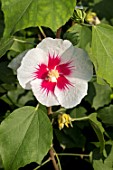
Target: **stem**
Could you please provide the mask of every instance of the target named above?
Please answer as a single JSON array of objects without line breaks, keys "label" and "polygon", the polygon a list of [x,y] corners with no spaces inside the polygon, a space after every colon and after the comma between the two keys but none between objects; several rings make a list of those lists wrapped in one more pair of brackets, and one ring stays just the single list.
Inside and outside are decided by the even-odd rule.
[{"label": "stem", "polygon": [[56,160],[57,158],[59,170],[62,170],[60,161],[57,153],[55,154],[56,156]]},{"label": "stem", "polygon": [[56,38],[60,38],[61,33],[62,29],[62,28],[61,26],[58,30],[57,28],[56,37]]},{"label": "stem", "polygon": [[78,121],[85,120],[89,120],[89,117],[84,117],[80,118],[72,118],[71,122],[72,121]]},{"label": "stem", "polygon": [[48,107],[48,115],[52,114],[52,107]]},{"label": "stem", "polygon": [[39,166],[32,170],[37,170],[41,167],[47,163],[52,159],[50,158],[47,159],[47,160],[40,165],[37,165]]},{"label": "stem", "polygon": [[39,29],[42,34],[45,39],[46,37],[46,35],[43,30],[41,26],[39,26]]},{"label": "stem", "polygon": [[36,112],[38,110],[39,104],[37,104],[37,106],[35,108]]},{"label": "stem", "polygon": [[87,24],[83,23],[80,25],[85,26],[92,27],[92,25],[91,24]]},{"label": "stem", "polygon": [[14,41],[16,41],[22,43],[31,44],[35,45],[37,44],[33,43],[22,40],[15,38],[14,37]]},{"label": "stem", "polygon": [[55,170],[59,170],[58,164],[56,162],[54,154],[54,150],[51,148],[49,152],[50,154],[51,159]]},{"label": "stem", "polygon": [[57,155],[64,156],[77,156],[82,157],[80,156],[85,157],[90,157],[90,154],[80,154],[68,153],[57,153]]},{"label": "stem", "polygon": [[[55,170],[59,170],[58,164],[57,163],[55,159],[54,149],[51,147],[50,152],[49,150],[50,157],[52,161],[52,163],[54,167]],[[52,107],[48,107],[48,117],[51,113],[52,115]]]}]

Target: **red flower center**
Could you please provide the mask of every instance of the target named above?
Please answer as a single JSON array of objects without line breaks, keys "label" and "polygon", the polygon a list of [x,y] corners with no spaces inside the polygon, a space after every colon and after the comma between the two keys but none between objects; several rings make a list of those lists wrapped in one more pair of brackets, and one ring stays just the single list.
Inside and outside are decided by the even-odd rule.
[{"label": "red flower center", "polygon": [[72,73],[73,67],[71,64],[72,62],[73,61],[62,64],[59,63],[61,63],[61,59],[57,54],[56,58],[53,54],[52,58],[49,53],[48,65],[43,64],[43,63],[39,65],[38,66],[38,67],[34,73],[35,74],[35,78],[41,79],[43,80],[41,86],[42,89],[45,90],[46,90],[47,94],[50,92],[54,93],[54,89],[56,85],[60,90],[64,90],[69,87],[67,86],[69,85],[73,85],[70,82],[65,76],[69,76]]}]

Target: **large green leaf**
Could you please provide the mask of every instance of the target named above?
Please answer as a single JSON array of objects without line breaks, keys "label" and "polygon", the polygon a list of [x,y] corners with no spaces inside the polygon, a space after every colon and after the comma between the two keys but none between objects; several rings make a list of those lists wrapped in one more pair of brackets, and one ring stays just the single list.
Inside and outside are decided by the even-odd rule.
[{"label": "large green leaf", "polygon": [[66,1],[64,0],[22,0],[16,1],[18,0],[1,0],[2,2],[2,9],[4,13],[5,17],[5,25],[6,27],[4,35],[12,34],[14,32],[18,30],[33,26],[46,26],[51,28],[54,30],[56,30],[66,22],[72,15],[74,10],[75,4],[75,0]]},{"label": "large green leaf", "polygon": [[93,62],[95,66],[96,74],[97,72],[97,77],[101,78],[105,80],[113,87],[113,27],[106,24],[100,24],[96,26],[93,26],[92,31],[92,54],[91,59]]},{"label": "large green leaf", "polygon": [[47,153],[50,148],[52,141],[52,129],[51,124],[48,117],[47,117],[46,113],[44,113],[42,109],[38,108],[39,109],[35,109],[34,107],[27,106],[16,110],[7,117],[2,123],[0,129],[0,151],[3,163],[5,170],[17,170],[19,167],[24,166],[29,163],[34,161],[40,164],[43,158]]}]

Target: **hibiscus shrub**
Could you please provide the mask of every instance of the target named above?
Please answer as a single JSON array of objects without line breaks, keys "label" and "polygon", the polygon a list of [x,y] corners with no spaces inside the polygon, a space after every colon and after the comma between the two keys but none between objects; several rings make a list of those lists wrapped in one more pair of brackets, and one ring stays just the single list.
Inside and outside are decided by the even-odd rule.
[{"label": "hibiscus shrub", "polygon": [[113,15],[112,11],[113,1],[97,0],[66,0],[18,0],[0,0],[0,7],[0,58],[0,123],[0,170],[35,170],[40,169],[61,170],[74,169],[81,170],[85,169],[90,170],[112,170],[113,168],[113,86]]}]

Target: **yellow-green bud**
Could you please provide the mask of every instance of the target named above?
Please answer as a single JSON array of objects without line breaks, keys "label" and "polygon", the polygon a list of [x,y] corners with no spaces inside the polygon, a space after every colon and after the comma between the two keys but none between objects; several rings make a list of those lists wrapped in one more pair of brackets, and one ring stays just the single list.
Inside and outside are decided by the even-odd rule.
[{"label": "yellow-green bud", "polygon": [[60,114],[59,113],[58,120],[58,125],[60,130],[64,128],[64,124],[66,127],[69,127],[69,124],[72,128],[71,118],[68,114],[64,113]]},{"label": "yellow-green bud", "polygon": [[100,23],[100,21],[95,12],[88,11],[85,18],[86,22],[87,22],[92,25],[96,25]]}]

